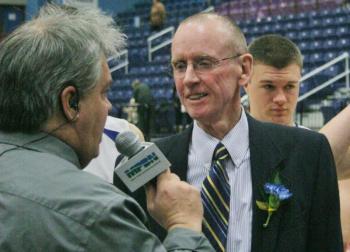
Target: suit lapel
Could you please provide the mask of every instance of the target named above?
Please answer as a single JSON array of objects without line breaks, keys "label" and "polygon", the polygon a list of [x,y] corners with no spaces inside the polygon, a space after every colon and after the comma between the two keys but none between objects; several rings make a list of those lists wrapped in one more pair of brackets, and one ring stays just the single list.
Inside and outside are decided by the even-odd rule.
[{"label": "suit lapel", "polygon": [[278,236],[278,231],[281,214],[282,211],[277,211],[272,215],[268,227],[264,228],[262,223],[265,223],[267,216],[267,212],[259,209],[256,204],[256,200],[264,201],[263,194],[263,185],[270,180],[278,168],[282,166],[285,156],[274,140],[272,131],[267,131],[263,123],[257,121],[248,115],[250,153],[252,182],[253,190],[253,198],[252,205],[253,213],[252,236],[252,251],[257,251],[270,252],[274,250]]},{"label": "suit lapel", "polygon": [[189,147],[191,140],[193,127],[193,123],[191,126],[187,128],[182,132],[171,137],[160,141],[156,141],[156,143],[171,163],[171,171],[179,176],[181,180],[187,181],[188,159]]}]

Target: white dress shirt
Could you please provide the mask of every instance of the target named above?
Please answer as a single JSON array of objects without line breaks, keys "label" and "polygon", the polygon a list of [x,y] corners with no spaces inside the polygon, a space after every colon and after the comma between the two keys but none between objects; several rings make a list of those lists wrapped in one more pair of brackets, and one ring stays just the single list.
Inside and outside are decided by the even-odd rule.
[{"label": "white dress shirt", "polygon": [[[105,133],[103,133],[100,145],[99,154],[96,158],[91,161],[84,169],[84,170],[97,176],[104,179],[110,183],[113,183],[113,179],[114,169],[116,159],[120,154],[117,149],[115,145],[115,141]],[[128,121],[118,118],[108,116],[106,122],[106,123],[104,128],[112,132],[116,135],[121,132],[125,131],[130,130]]]},{"label": "white dress shirt", "polygon": [[[227,252],[247,252],[251,251],[252,224],[252,189],[250,159],[249,138],[248,120],[242,107],[241,119],[227,134],[221,141],[229,152],[231,159],[225,164],[228,174],[231,191],[230,202],[230,213],[227,243]],[[187,177],[189,183],[195,186],[200,190],[202,185],[202,182],[208,174],[211,164],[213,153],[220,140],[208,134],[198,126],[195,120],[192,136],[192,141],[189,147],[189,154],[188,158],[189,166]]]}]

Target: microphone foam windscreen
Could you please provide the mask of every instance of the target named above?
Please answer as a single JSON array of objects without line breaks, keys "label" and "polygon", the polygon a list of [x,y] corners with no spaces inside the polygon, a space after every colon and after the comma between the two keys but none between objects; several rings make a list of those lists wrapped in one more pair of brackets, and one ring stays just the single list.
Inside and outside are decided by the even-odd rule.
[{"label": "microphone foam windscreen", "polygon": [[138,138],[133,132],[129,131],[125,131],[118,134],[115,140],[115,143],[118,151],[125,156],[130,157],[136,154],[142,147],[140,142],[138,139]]}]

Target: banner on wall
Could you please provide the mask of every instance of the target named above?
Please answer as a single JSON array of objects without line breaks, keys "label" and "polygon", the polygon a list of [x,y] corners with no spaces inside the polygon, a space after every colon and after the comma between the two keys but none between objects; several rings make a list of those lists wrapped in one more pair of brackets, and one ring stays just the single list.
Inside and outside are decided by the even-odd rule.
[{"label": "banner on wall", "polygon": [[98,6],[98,0],[63,0],[63,4],[79,8],[80,7],[93,7],[97,8]]}]

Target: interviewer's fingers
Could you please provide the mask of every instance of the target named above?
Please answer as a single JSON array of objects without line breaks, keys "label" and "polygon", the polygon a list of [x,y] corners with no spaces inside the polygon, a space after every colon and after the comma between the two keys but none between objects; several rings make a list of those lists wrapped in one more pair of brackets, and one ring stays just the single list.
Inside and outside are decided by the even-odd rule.
[{"label": "interviewer's fingers", "polygon": [[171,173],[170,169],[168,169],[166,170],[157,177],[157,185],[161,184],[162,183],[168,183],[170,181],[180,181],[180,179],[176,174],[172,173]]},{"label": "interviewer's fingers", "polygon": [[154,207],[154,199],[156,195],[156,189],[154,184],[152,183],[147,183],[145,187],[146,196],[147,208],[149,209],[153,209]]},{"label": "interviewer's fingers", "polygon": [[154,209],[155,199],[157,195],[157,189],[159,185],[159,183],[161,183],[168,178],[171,174],[169,167],[168,169],[167,169],[157,176],[156,181],[156,185],[155,183],[149,182],[145,185],[146,196],[147,204],[147,208],[150,209]]},{"label": "interviewer's fingers", "polygon": [[200,192],[194,187],[183,181],[175,174],[168,170],[158,176],[156,185],[150,183],[146,186],[147,206],[149,214],[162,226],[166,229],[169,230],[176,227],[188,228],[200,232],[202,223],[203,213],[203,209],[200,197]]}]

